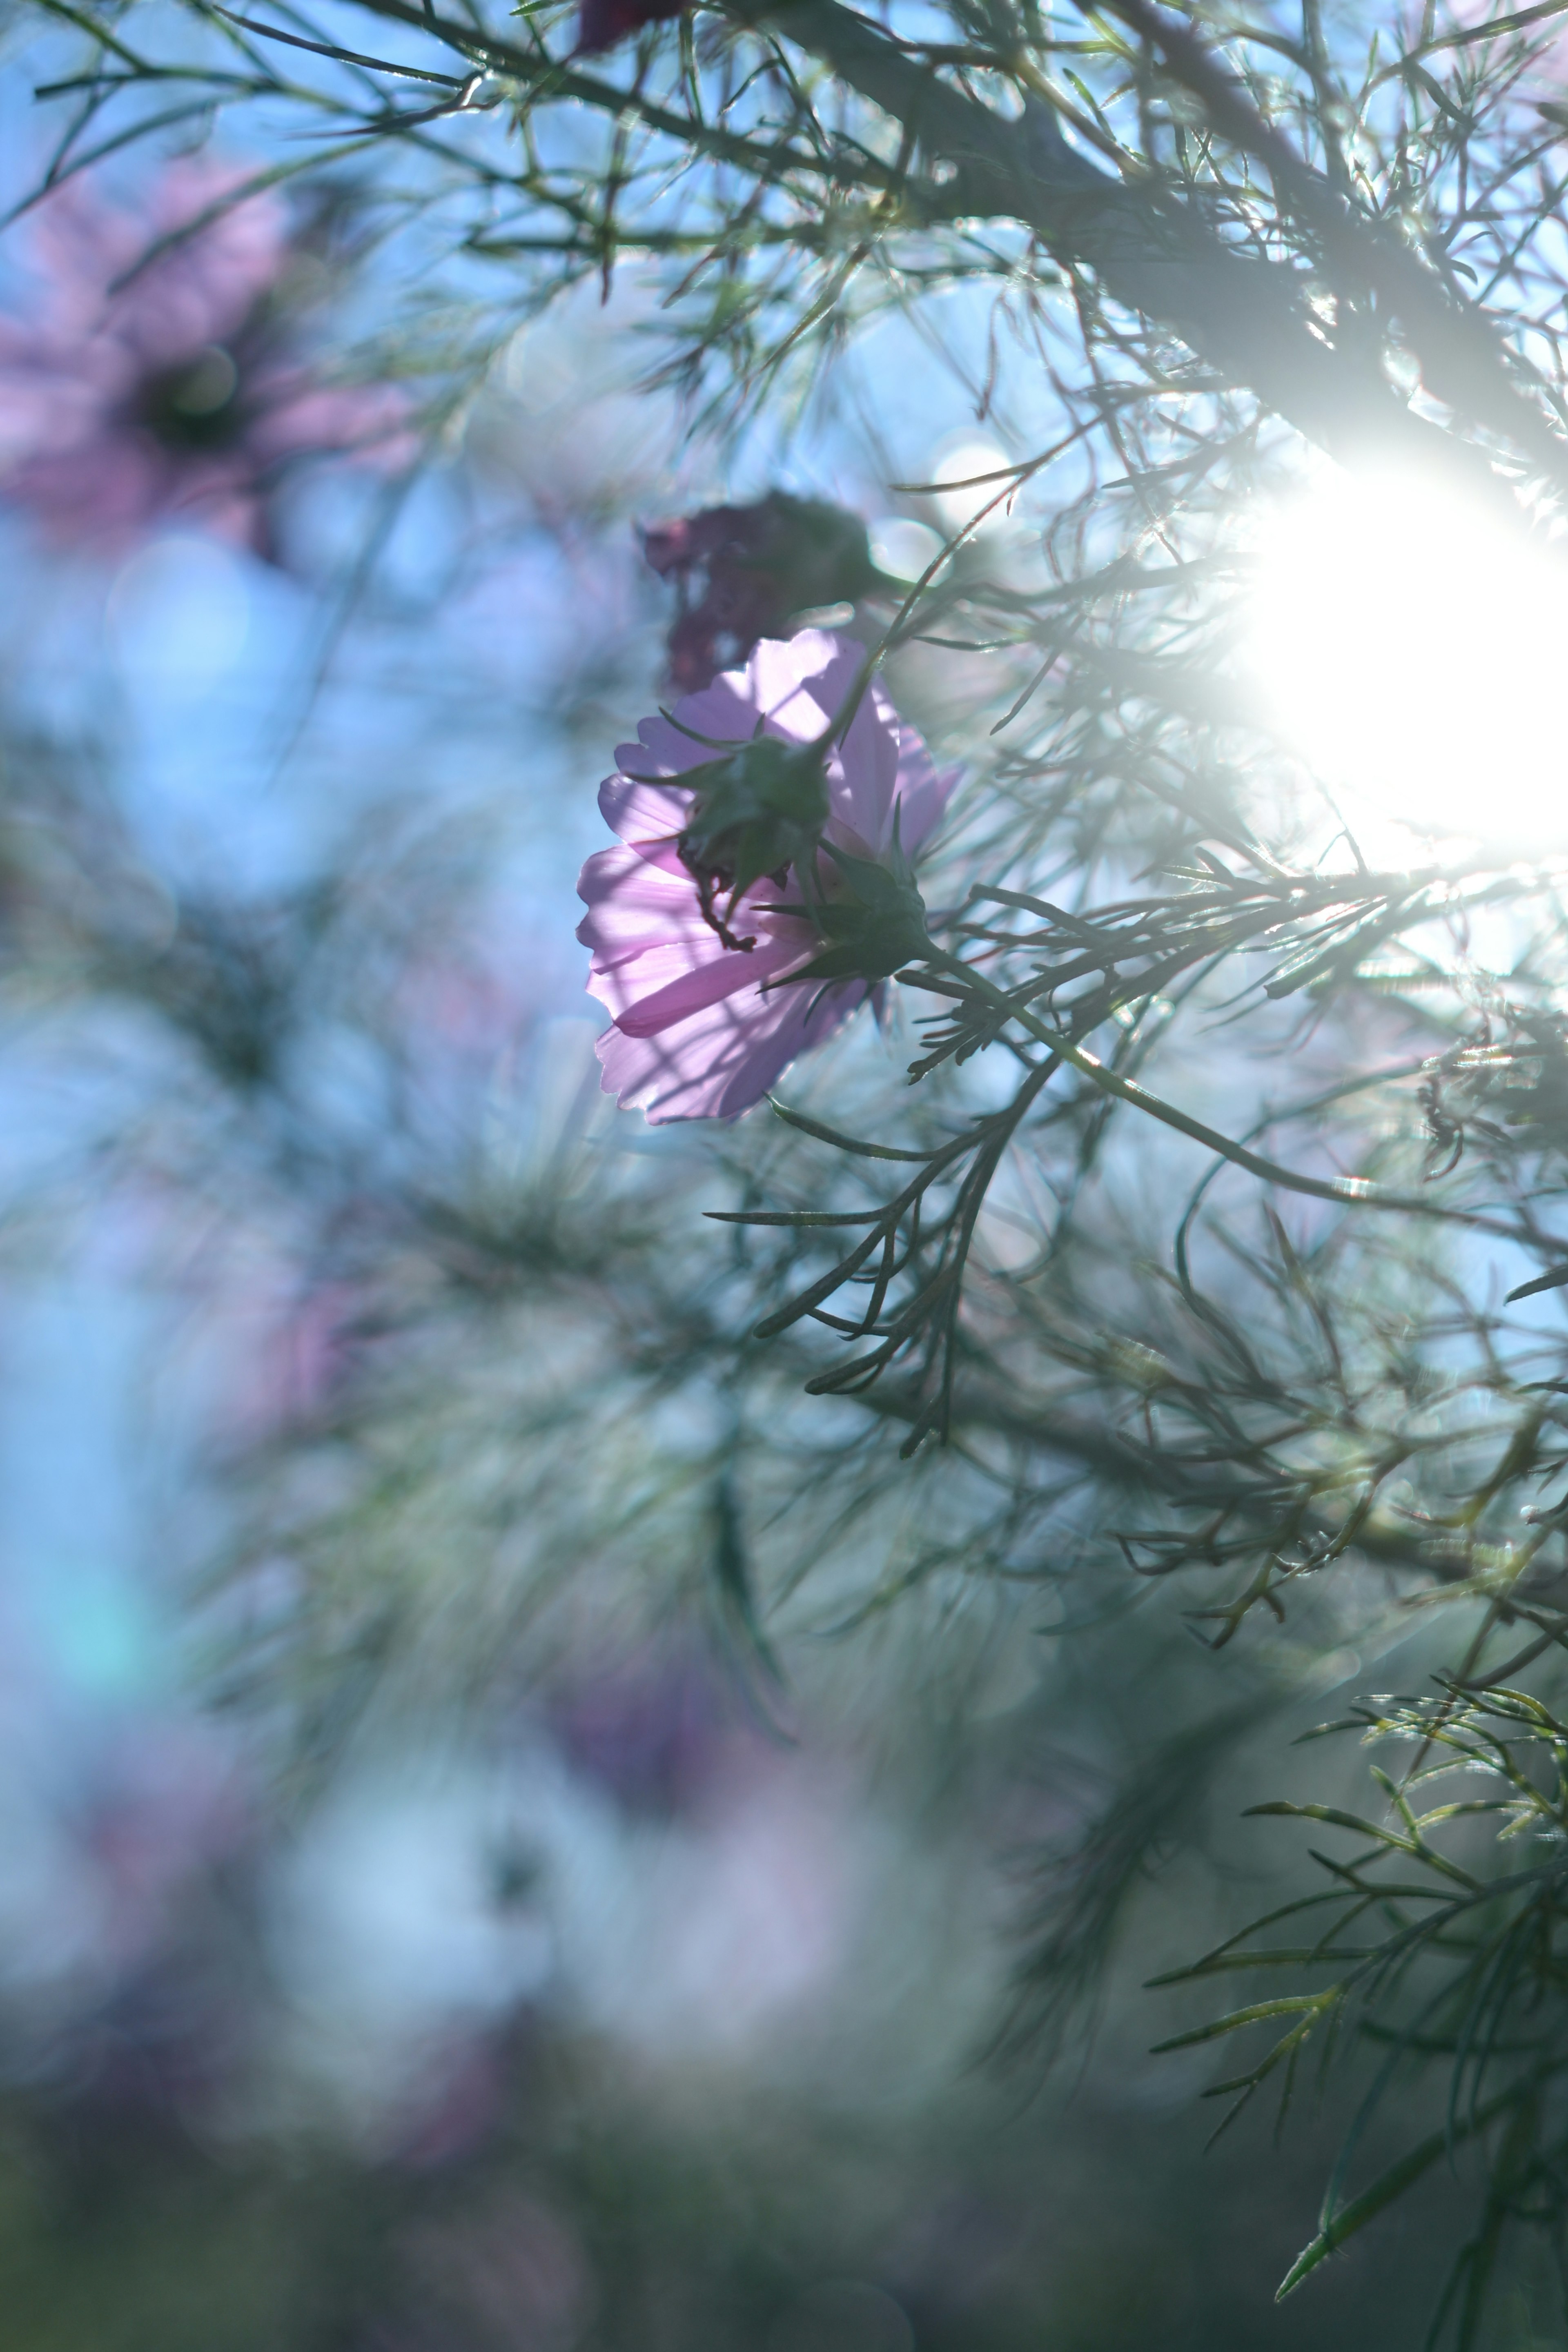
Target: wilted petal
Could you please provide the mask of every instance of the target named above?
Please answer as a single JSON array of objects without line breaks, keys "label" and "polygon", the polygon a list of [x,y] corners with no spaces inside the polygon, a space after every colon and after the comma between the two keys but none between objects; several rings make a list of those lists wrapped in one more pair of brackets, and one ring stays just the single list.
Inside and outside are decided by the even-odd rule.
[{"label": "wilted petal", "polygon": [[603,52],[647,25],[670,20],[683,13],[690,0],[580,0],[575,56],[589,56]]},{"label": "wilted petal", "polygon": [[786,636],[791,620],[811,608],[834,605],[885,591],[889,585],[872,561],[865,524],[859,516],[836,504],[774,490],[750,505],[716,507],[644,530],[644,551],[651,569],[675,583],[680,603],[668,638],[670,676],[679,689],[696,692],[721,672],[745,661],[759,641]]}]

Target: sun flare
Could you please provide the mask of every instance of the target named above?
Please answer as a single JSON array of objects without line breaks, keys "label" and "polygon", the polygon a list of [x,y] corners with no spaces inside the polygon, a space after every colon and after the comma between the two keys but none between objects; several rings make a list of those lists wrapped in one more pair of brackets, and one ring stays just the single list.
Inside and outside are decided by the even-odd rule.
[{"label": "sun flare", "polygon": [[1411,473],[1334,474],[1278,508],[1259,540],[1257,592],[1247,627],[1249,663],[1271,716],[1342,803],[1353,829],[1359,814],[1427,835],[1463,835],[1519,857],[1568,846],[1568,795],[1560,679],[1568,658],[1568,562],[1530,543],[1524,531],[1448,488]]}]

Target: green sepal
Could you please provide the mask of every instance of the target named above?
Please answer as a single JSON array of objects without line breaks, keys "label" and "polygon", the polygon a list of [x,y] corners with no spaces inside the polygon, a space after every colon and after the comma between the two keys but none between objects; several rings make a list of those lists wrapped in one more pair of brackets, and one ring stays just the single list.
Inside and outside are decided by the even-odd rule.
[{"label": "green sepal", "polygon": [[924,903],[899,837],[899,816],[895,809],[893,840],[884,859],[868,859],[854,856],[824,840],[820,846],[847,884],[848,895],[777,909],[810,919],[822,936],[826,945],[810,962],[786,975],[787,984],[884,979],[905,964],[926,958],[931,950]]}]

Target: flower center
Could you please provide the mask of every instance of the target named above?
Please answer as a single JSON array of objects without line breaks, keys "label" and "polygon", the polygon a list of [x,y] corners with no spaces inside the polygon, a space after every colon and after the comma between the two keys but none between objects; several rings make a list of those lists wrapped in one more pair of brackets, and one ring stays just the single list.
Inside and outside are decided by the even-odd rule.
[{"label": "flower center", "polygon": [[142,385],[135,404],[136,418],[164,446],[180,454],[225,447],[238,438],[247,422],[241,400],[239,369],[230,352],[216,344],[205,347],[177,365],[149,376]]}]

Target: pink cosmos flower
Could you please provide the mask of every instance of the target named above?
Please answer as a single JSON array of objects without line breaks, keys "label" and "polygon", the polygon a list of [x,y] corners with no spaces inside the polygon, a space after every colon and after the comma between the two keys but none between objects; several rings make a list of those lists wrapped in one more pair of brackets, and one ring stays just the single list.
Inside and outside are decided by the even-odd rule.
[{"label": "pink cosmos flower", "polygon": [[407,402],[391,386],[325,386],[289,351],[283,283],[297,256],[283,205],[266,194],[221,208],[210,222],[137,270],[149,247],[222,201],[237,176],[213,165],[184,161],[168,168],[134,214],[71,182],[38,210],[30,255],[43,288],[29,312],[0,317],[0,492],[34,513],[56,541],[123,542],[160,519],[181,518],[268,552],[267,499],[286,465],[307,455],[376,447],[384,462],[406,451]]},{"label": "pink cosmos flower", "polygon": [[[654,1121],[736,1116],[759,1100],[798,1054],[828,1037],[874,991],[868,978],[786,980],[816,961],[826,945],[817,925],[801,911],[805,889],[796,869],[764,874],[715,915],[679,847],[700,795],[678,778],[713,761],[712,743],[748,743],[761,731],[795,746],[820,739],[851,695],[864,648],[832,633],[806,630],[787,642],[759,642],[745,669],[727,672],[676,706],[673,717],[643,720],[637,743],[618,748],[618,772],[601,786],[600,806],[622,844],[587,859],[578,887],[588,909],[576,936],[594,951],[589,989],[614,1015],[597,1047],[605,1089]],[[938,775],[923,743],[873,680],[826,770],[827,815],[822,836],[830,848],[889,868],[921,847],[942,817],[957,772]],[[816,859],[816,894],[830,900],[839,890],[838,871],[826,853]]]}]

